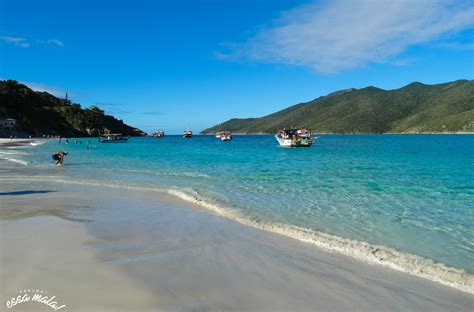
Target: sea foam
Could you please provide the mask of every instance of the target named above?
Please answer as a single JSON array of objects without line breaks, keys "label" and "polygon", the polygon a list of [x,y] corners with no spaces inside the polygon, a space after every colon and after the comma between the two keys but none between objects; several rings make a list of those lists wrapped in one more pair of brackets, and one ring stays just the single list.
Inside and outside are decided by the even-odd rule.
[{"label": "sea foam", "polygon": [[349,239],[288,224],[274,223],[268,223],[247,218],[235,210],[223,207],[206,201],[200,198],[175,189],[171,189],[166,192],[168,193],[206,208],[224,217],[228,218],[245,225],[296,239],[313,245],[330,252],[336,252],[359,260],[369,264],[387,267],[449,286],[468,293],[474,294],[474,276],[463,270],[449,267],[441,263],[437,263],[431,260],[415,255],[398,251],[389,247],[378,245],[374,245],[361,241]]},{"label": "sea foam", "polygon": [[5,160],[7,161],[16,163],[26,166],[28,165],[28,162],[23,160],[9,157],[2,157],[0,154],[0,159]]},{"label": "sea foam", "polygon": [[[0,159],[19,164],[26,166],[28,165],[28,162],[22,159],[14,158],[10,156],[15,155],[15,156],[24,155],[28,154],[17,149],[28,147],[37,146],[46,143],[46,140],[39,140],[23,139],[13,140],[15,141],[5,139],[0,142]],[[9,144],[11,143],[18,144],[15,146],[5,146],[5,148],[1,148],[3,144]]]}]

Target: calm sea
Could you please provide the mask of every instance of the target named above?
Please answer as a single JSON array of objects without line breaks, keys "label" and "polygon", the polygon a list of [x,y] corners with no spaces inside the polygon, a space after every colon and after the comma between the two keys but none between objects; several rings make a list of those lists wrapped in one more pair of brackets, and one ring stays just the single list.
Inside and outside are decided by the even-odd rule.
[{"label": "calm sea", "polygon": [[[280,148],[273,136],[246,136],[242,135],[229,142],[222,142],[212,136],[196,136],[191,139],[184,139],[180,136],[167,136],[163,138],[133,138],[124,144],[99,144],[96,139],[81,138],[82,144],[74,144],[73,138],[68,145],[52,140],[43,145],[4,152],[10,159],[19,161],[18,166],[28,171],[28,175],[77,181],[106,183],[149,188],[176,189],[210,203],[237,211],[250,220],[267,223],[282,223],[385,246],[426,258],[474,273],[474,136],[468,135],[324,135],[310,148],[292,149]],[[50,155],[57,150],[69,151],[64,168],[55,168]],[[94,149],[86,149],[88,139],[94,144]]]}]

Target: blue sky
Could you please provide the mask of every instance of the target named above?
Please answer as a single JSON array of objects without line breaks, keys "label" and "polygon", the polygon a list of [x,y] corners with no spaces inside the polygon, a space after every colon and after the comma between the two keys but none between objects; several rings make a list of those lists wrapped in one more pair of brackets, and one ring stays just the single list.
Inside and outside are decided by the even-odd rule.
[{"label": "blue sky", "polygon": [[432,84],[461,79],[473,79],[474,27],[474,6],[472,1],[402,0],[359,0],[311,1],[289,0],[220,0],[199,1],[183,0],[151,1],[74,0],[47,1],[0,0],[0,78],[18,80],[38,90],[46,90],[60,96],[68,91],[72,100],[84,106],[97,105],[127,123],[148,131],[160,128],[169,133],[179,133],[189,125],[195,132],[234,117],[258,117],[300,102],[307,101],[337,90],[371,85],[387,89],[398,88],[414,81]]}]

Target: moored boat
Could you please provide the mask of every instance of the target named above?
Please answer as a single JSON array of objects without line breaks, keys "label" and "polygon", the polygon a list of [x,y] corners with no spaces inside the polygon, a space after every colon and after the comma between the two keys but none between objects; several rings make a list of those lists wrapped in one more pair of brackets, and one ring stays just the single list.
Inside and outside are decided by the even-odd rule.
[{"label": "moored boat", "polygon": [[229,131],[221,131],[217,133],[216,134],[216,138],[222,139],[220,140],[222,141],[230,141],[232,138],[231,132]]},{"label": "moored boat", "polygon": [[193,135],[191,130],[185,130],[183,133],[183,138],[192,138]]},{"label": "moored boat", "polygon": [[153,137],[160,138],[164,137],[165,134],[163,130],[159,130],[153,133],[152,134]]},{"label": "moored boat", "polygon": [[108,134],[100,135],[99,138],[99,143],[124,143],[128,141],[129,137],[130,136],[125,136],[120,133],[115,133],[117,134]]},{"label": "moored boat", "polygon": [[275,136],[280,146],[285,147],[310,147],[313,143],[313,139],[311,136],[311,129],[300,128],[296,129],[295,127],[290,129],[284,129],[279,131]]}]

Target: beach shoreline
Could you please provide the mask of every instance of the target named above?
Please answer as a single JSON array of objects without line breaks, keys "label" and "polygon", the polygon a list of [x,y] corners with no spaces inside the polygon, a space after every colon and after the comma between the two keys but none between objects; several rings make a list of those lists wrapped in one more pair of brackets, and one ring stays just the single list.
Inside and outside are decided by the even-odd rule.
[{"label": "beach shoreline", "polygon": [[[244,310],[251,311],[292,309],[296,311],[338,309],[381,310],[404,309],[443,310],[468,310],[474,303],[472,295],[426,280],[379,266],[370,265],[343,255],[328,252],[291,238],[243,225],[204,210],[198,206],[167,195],[154,192],[47,182],[18,182],[14,185],[8,181],[9,194],[2,194],[1,239],[2,261],[2,279],[8,287],[4,288],[0,297],[3,302],[18,288],[37,286],[49,289],[75,310],[114,310],[117,293],[127,292],[129,302],[119,306],[124,310],[132,306],[138,311],[151,309],[176,310]],[[108,281],[117,286],[103,292],[101,283]],[[91,297],[87,304],[74,298],[73,294]],[[85,283],[91,287],[76,289],[79,283]],[[32,268],[20,274],[22,266]],[[14,259],[29,259],[27,264]]]},{"label": "beach shoreline", "polygon": [[[397,271],[444,285],[474,295],[474,276],[465,270],[447,266],[419,256],[399,251],[386,246],[372,244],[299,227],[294,225],[274,223],[266,223],[259,220],[250,219],[237,211],[208,202],[197,196],[172,188],[151,188],[94,181],[81,181],[56,177],[46,177],[38,176],[33,178],[24,176],[21,180],[36,184],[41,183],[63,184],[73,188],[103,187],[114,191],[121,190],[128,192],[149,192],[161,196],[170,197],[179,202],[189,204],[202,210],[206,213],[214,215],[244,226],[301,242],[317,250],[332,253],[338,256],[346,256],[358,262]],[[3,181],[17,181],[11,176],[5,176]]]}]

